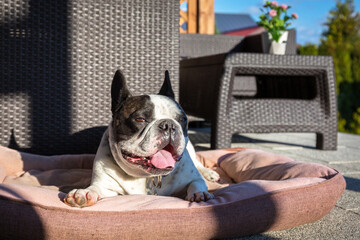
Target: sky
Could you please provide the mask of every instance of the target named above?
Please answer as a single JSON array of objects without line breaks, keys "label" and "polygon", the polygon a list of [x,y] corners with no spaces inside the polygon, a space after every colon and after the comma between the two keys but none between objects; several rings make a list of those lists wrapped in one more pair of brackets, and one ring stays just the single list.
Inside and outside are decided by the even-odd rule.
[{"label": "sky", "polygon": [[[302,45],[308,43],[319,44],[321,35],[325,28],[323,25],[329,15],[329,11],[335,8],[336,4],[336,0],[278,0],[278,4],[286,4],[290,6],[288,14],[297,13],[299,17],[298,19],[293,21],[290,27],[296,28],[297,33],[297,43]],[[261,13],[260,9],[266,1],[264,0],[215,0],[215,5],[214,7],[215,13],[249,13],[255,21],[258,21]],[[354,3],[356,12],[360,12],[360,0],[355,0]]]}]

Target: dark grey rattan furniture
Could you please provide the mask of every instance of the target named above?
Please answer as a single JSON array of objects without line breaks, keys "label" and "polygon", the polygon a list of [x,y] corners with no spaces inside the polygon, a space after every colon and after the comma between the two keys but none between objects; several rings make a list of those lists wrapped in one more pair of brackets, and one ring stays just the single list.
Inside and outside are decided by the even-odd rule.
[{"label": "dark grey rattan furniture", "polygon": [[221,35],[194,34],[180,34],[180,57],[183,59],[191,58],[200,57],[217,54],[225,53],[230,51],[243,42],[245,38],[243,36]]},{"label": "dark grey rattan furniture", "polygon": [[[269,53],[270,45],[271,43],[268,36],[268,32],[264,32],[262,33],[245,37],[241,36],[225,35],[217,35],[195,34],[180,34],[180,55],[181,59],[185,59],[189,58],[200,57],[218,54],[232,52],[264,53]],[[294,29],[290,29],[288,35],[288,39],[285,54],[290,55],[296,54],[296,32]]]},{"label": "dark grey rattan furniture", "polygon": [[[316,148],[336,150],[337,144],[337,111],[335,83],[332,58],[325,56],[313,56],[279,55],[248,53],[230,53],[182,60],[180,64],[180,102],[185,111],[192,115],[210,120],[212,125],[211,132],[211,148],[230,148],[232,134],[241,133],[298,132],[313,132],[317,134]],[[256,83],[255,93],[247,94],[241,91],[241,82],[253,79]]]},{"label": "dark grey rattan furniture", "polygon": [[33,0],[27,1],[15,0],[0,2],[0,53],[0,145],[21,149],[25,151],[44,154],[95,152],[104,128],[111,119],[110,102],[110,86],[113,75],[117,69],[122,69],[132,91],[136,94],[147,92],[154,93],[158,91],[164,78],[164,70],[169,69],[174,90],[178,94],[179,56],[179,0],[144,1],[140,0],[119,0],[107,1],[91,0],[51,1]]}]

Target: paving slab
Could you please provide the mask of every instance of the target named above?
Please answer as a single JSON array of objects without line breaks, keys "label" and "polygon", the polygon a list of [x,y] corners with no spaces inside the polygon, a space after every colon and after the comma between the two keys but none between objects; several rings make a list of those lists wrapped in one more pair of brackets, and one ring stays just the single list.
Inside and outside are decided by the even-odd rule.
[{"label": "paving slab", "polygon": [[278,143],[279,144],[291,146],[300,146],[308,148],[315,148],[316,142],[316,134],[310,133],[285,133],[287,134],[281,133],[264,133],[262,134],[240,134],[241,136],[250,138],[258,142]]},{"label": "paving slab", "polygon": [[307,240],[325,240],[334,239],[359,240],[360,234],[360,215],[352,212],[348,212],[336,206],[330,213],[323,218],[313,223],[311,223],[300,226],[286,230],[270,232],[251,236],[247,237],[237,238],[231,240],[246,240],[277,239]]},{"label": "paving slab", "polygon": [[350,163],[356,162],[360,163],[360,151],[355,151],[352,149],[346,147],[344,148],[336,150],[338,151],[333,151],[315,150],[309,149],[306,151],[302,151],[301,155],[310,157],[311,158],[315,159],[319,159],[329,162],[327,163],[336,162],[342,162],[346,163],[347,162],[352,162]]},{"label": "paving slab", "polygon": [[[344,176],[346,183],[346,189],[344,193],[337,203],[336,205],[339,207],[343,208],[344,210],[349,211],[356,213],[360,215],[360,174],[355,174],[349,175],[345,174]],[[360,227],[360,221],[359,223],[359,229]]]},{"label": "paving slab", "polygon": [[337,163],[332,163],[326,164],[329,166],[339,171],[339,172],[344,175],[351,174],[357,175],[355,174],[360,174],[360,162],[355,162],[353,163],[349,162],[345,163],[341,163],[335,162]]},{"label": "paving slab", "polygon": [[338,145],[345,145],[350,148],[360,149],[360,144],[359,135],[356,135],[344,133],[340,133],[339,135],[338,133]]}]

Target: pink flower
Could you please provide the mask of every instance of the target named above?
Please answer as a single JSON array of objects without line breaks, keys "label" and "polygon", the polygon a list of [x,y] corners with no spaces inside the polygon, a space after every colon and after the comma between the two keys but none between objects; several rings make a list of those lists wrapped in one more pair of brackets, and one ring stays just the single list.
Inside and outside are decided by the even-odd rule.
[{"label": "pink flower", "polygon": [[298,14],[294,13],[293,12],[292,16],[294,19],[298,19]]},{"label": "pink flower", "polygon": [[285,4],[282,4],[281,7],[281,8],[285,10],[289,7]]},{"label": "pink flower", "polygon": [[275,10],[270,10],[269,13],[270,16],[273,17],[277,15],[277,11]]},{"label": "pink flower", "polygon": [[277,1],[273,1],[272,0],[271,5],[276,6],[278,6],[278,2]]}]

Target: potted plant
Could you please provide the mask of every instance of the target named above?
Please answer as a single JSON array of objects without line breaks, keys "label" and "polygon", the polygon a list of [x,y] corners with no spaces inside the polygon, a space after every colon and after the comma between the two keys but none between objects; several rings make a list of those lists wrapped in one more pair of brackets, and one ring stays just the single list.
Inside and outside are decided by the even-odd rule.
[{"label": "potted plant", "polygon": [[277,1],[267,1],[264,6],[264,9],[260,10],[264,13],[260,15],[260,21],[257,22],[258,25],[263,27],[268,31],[270,40],[271,40],[270,53],[279,54],[285,54],[286,44],[288,34],[287,30],[289,25],[291,24],[290,20],[297,19],[298,15],[295,13],[289,16],[288,11],[291,7],[285,4],[279,5]]}]

